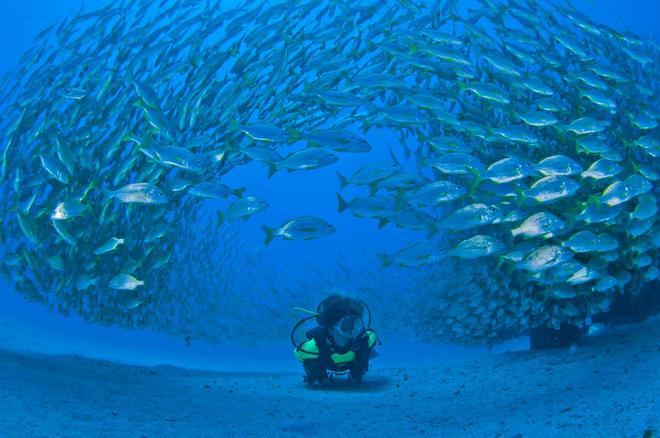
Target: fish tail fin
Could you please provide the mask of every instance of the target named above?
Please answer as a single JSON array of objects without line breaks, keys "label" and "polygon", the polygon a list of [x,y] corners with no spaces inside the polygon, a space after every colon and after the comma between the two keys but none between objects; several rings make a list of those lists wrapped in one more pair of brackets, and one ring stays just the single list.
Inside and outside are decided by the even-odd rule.
[{"label": "fish tail fin", "polygon": [[427,166],[428,165],[428,161],[426,157],[424,157],[421,146],[420,147],[416,149],[414,154],[417,165],[417,169],[419,169]]},{"label": "fish tail fin", "polygon": [[427,239],[430,239],[437,234],[439,230],[437,225],[434,223],[432,223],[428,225],[427,232]]},{"label": "fish tail fin", "polygon": [[406,207],[412,208],[411,207],[410,205],[406,205],[406,199],[405,195],[406,193],[404,189],[399,188],[394,195],[395,204],[395,208],[397,211],[402,210]]},{"label": "fish tail fin", "polygon": [[84,211],[88,214],[93,214],[94,211],[93,207],[89,204],[83,204]]},{"label": "fish tail fin", "polygon": [[347,208],[347,204],[343,197],[342,197],[340,193],[337,193],[336,195],[338,202],[338,212],[341,213]]},{"label": "fish tail fin", "polygon": [[121,138],[121,142],[127,142],[131,141],[139,145],[140,143],[141,145],[142,141],[134,132],[130,131],[129,131]]},{"label": "fish tail fin", "polygon": [[564,232],[559,232],[559,234],[563,234],[568,231],[573,229],[574,228],[577,221],[577,218],[575,214],[570,214],[572,215],[568,215],[564,216],[566,225],[566,228]]},{"label": "fish tail fin", "polygon": [[[410,148],[406,143],[402,142],[402,146],[404,151],[404,158],[407,160],[409,160],[412,154]],[[395,158],[393,161],[398,164],[400,164]]]},{"label": "fish tail fin", "polygon": [[500,269],[506,260],[504,257],[498,256],[497,259],[497,261],[495,269],[497,271]]},{"label": "fish tail fin", "polygon": [[88,186],[88,189],[80,199],[81,202],[83,202],[87,199],[88,195],[99,188],[99,179],[96,177],[94,177]]},{"label": "fish tail fin", "polygon": [[567,125],[565,125],[557,123],[558,124],[553,125],[551,128],[555,130],[556,134],[561,138],[559,139],[565,140],[566,133],[568,132],[567,129]]},{"label": "fish tail fin", "polygon": [[242,38],[241,41],[238,41],[233,44],[232,45],[229,49],[229,52],[231,56],[235,56],[238,54],[240,45],[242,42]]},{"label": "fish tail fin", "polygon": [[383,268],[391,266],[393,263],[393,261],[391,257],[385,254],[377,254],[377,257],[380,259],[381,263],[381,267],[383,267]]},{"label": "fish tail fin", "polygon": [[473,179],[469,188],[467,196],[470,197],[474,194],[483,179],[479,173],[476,169],[470,166],[466,166],[467,171],[473,176]]},{"label": "fish tail fin", "polygon": [[362,133],[365,134],[369,131],[372,125],[372,123],[368,120],[370,119],[365,119],[364,123],[363,121]]},{"label": "fish tail fin", "polygon": [[264,245],[268,245],[276,236],[278,231],[274,228],[263,225],[262,228],[265,234],[265,236]]},{"label": "fish tail fin", "polygon": [[222,152],[215,154],[214,157],[217,161],[219,166],[220,166],[224,167],[230,155],[228,151],[222,151]]},{"label": "fish tail fin", "polygon": [[339,186],[340,190],[344,189],[348,184],[348,182],[347,178],[338,172],[336,172],[337,175],[339,179]]},{"label": "fish tail fin", "polygon": [[516,186],[514,189],[515,192],[517,196],[517,202],[516,202],[518,207],[523,206],[521,205],[525,202],[526,196],[524,192],[521,188]]},{"label": "fish tail fin", "polygon": [[393,150],[390,144],[388,144],[388,148],[390,156],[390,157],[395,164],[400,165],[400,163]]},{"label": "fish tail fin", "polygon": [[271,178],[278,170],[278,168],[277,163],[272,162],[268,162],[267,164],[268,168],[268,178]]},{"label": "fish tail fin", "polygon": [[287,142],[290,144],[294,143],[301,139],[301,132],[293,128],[287,128],[286,131],[288,133],[289,137]]},{"label": "fish tail fin", "polygon": [[102,189],[102,205],[105,205],[109,203],[113,197],[114,196],[114,192],[113,191],[106,188]]},{"label": "fish tail fin", "polygon": [[636,173],[640,173],[640,168],[635,162],[631,161],[631,166],[634,172]]},{"label": "fish tail fin", "polygon": [[588,199],[587,203],[598,205],[601,205],[602,203],[600,199],[599,195],[590,195]]},{"label": "fish tail fin", "polygon": [[233,194],[238,198],[242,198],[244,193],[246,189],[246,187],[241,187],[234,190],[233,189]]}]

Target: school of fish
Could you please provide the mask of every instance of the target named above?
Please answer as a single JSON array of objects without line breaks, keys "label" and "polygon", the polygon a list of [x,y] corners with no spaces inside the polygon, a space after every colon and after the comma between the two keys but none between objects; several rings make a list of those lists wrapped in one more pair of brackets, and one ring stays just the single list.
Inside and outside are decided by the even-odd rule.
[{"label": "school of fish", "polygon": [[[28,298],[92,320],[110,308],[115,322],[137,325],[149,318],[149,304],[163,287],[163,272],[171,269],[184,228],[206,199],[228,199],[228,207],[217,214],[219,225],[248,219],[270,207],[267,201],[251,195],[249,183],[237,188],[223,184],[223,175],[252,162],[261,162],[270,176],[279,172],[307,172],[336,163],[343,155],[389,149],[390,160],[367,162],[351,175],[339,174],[338,210],[418,233],[421,241],[381,257],[383,264],[417,268],[428,282],[447,269],[488,272],[488,286],[460,279],[433,304],[434,313],[416,324],[436,339],[494,340],[522,333],[531,326],[570,323],[583,327],[591,315],[607,310],[617,294],[636,293],[645,282],[657,281],[660,225],[656,223],[660,148],[657,43],[592,22],[568,4],[531,0],[480,0],[467,4],[446,0],[366,0],[355,2],[340,0],[246,1],[239,7],[224,7],[219,0],[122,0],[96,11],[79,13],[41,32],[14,70],[4,76],[0,93],[0,166],[2,275]],[[263,224],[266,245],[274,239],[315,239],[335,233],[335,226],[311,212],[279,224]],[[373,132],[387,133],[388,142],[369,140]]]}]

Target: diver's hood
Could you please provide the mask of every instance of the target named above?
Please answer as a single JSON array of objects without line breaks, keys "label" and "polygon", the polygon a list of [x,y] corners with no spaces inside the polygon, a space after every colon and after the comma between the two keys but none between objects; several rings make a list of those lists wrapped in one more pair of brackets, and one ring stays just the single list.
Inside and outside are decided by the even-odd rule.
[{"label": "diver's hood", "polygon": [[[367,312],[368,318],[366,324],[361,316],[353,314],[346,315],[337,322],[334,326],[342,336],[353,338],[368,330],[372,330],[372,314],[370,309],[366,302],[362,300],[359,300],[362,305]],[[300,308],[294,308],[294,310],[303,311],[311,315],[298,321],[293,328],[291,332],[291,339],[292,343],[297,349],[301,349],[302,344],[307,340],[298,343],[295,338],[296,333],[299,328],[308,321],[315,318],[318,320],[319,313],[318,310],[314,312]],[[356,334],[352,334],[359,330]],[[350,335],[343,334],[345,333]]]}]

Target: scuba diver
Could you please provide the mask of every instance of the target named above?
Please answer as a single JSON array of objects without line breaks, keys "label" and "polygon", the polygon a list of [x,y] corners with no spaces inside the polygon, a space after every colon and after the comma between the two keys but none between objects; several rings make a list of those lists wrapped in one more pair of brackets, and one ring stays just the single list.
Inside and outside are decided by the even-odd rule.
[{"label": "scuba diver", "polygon": [[[349,379],[357,383],[361,382],[364,374],[369,368],[369,360],[377,355],[374,349],[377,341],[376,332],[370,327],[371,321],[371,312],[365,302],[342,294],[332,294],[324,299],[318,306],[316,312],[298,308],[293,310],[302,310],[312,315],[298,322],[292,331],[291,338],[295,348],[294,353],[296,357],[303,365],[305,372],[304,380],[312,386],[317,382],[324,387],[329,381],[331,376],[337,374],[349,374]],[[296,330],[307,321],[315,318],[318,326],[306,332],[307,341],[299,345],[295,339]],[[369,318],[366,325],[363,318],[366,309]]]}]

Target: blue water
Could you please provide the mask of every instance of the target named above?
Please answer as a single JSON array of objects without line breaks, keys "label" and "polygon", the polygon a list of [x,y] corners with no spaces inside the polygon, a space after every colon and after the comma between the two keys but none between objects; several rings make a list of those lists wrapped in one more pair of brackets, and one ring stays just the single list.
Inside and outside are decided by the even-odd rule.
[{"label": "blue water", "polygon": [[[271,262],[280,269],[296,271],[308,264],[323,269],[336,262],[337,257],[343,257],[357,249],[366,249],[368,253],[389,251],[399,248],[407,242],[414,240],[415,234],[401,231],[390,226],[385,234],[376,229],[373,221],[356,220],[347,214],[339,215],[336,210],[337,172],[348,175],[365,163],[380,159],[387,159],[388,153],[385,148],[376,148],[368,154],[343,155],[341,160],[333,166],[318,169],[314,172],[280,173],[269,180],[265,166],[254,163],[230,173],[226,181],[231,186],[242,186],[248,180],[250,192],[256,196],[268,200],[271,206],[256,219],[241,225],[241,232],[255,252],[262,249],[263,234],[260,228],[262,224],[279,224],[291,217],[312,212],[330,221],[338,229],[337,233],[325,239],[306,241],[277,242],[267,249]],[[15,66],[21,54],[31,47],[33,38],[44,28],[82,9],[87,11],[104,6],[107,2],[103,0],[69,1],[52,1],[36,0],[12,1],[2,0],[0,4],[0,74]],[[653,0],[639,0],[628,2],[621,2],[614,0],[579,0],[574,3],[577,8],[596,22],[604,24],[621,31],[628,30],[640,36],[660,41],[660,36],[657,31],[660,15],[657,3]],[[10,292],[0,296],[3,301],[0,310],[16,316],[25,310],[18,305],[22,299]],[[393,139],[386,133],[371,133],[367,138],[374,144],[381,142],[392,145]],[[69,319],[50,314],[55,328],[60,324],[66,326],[72,323]],[[30,311],[23,317],[30,318]],[[233,4],[229,1],[225,5]]]},{"label": "blue water", "polygon": [[[338,188],[337,172],[348,176],[367,162],[388,159],[389,153],[386,147],[376,147],[368,154],[343,155],[338,163],[309,172],[279,173],[268,179],[266,167],[255,162],[231,172],[222,182],[232,187],[248,186],[250,194],[269,201],[270,208],[248,221],[237,225],[240,235],[246,240],[242,249],[266,260],[274,271],[291,274],[296,284],[303,284],[306,277],[313,278],[310,266],[318,271],[332,271],[341,259],[356,269],[374,269],[375,253],[390,253],[425,235],[388,226],[385,230],[377,229],[375,221],[357,219],[346,213],[338,214],[336,195]],[[28,303],[8,284],[0,284],[0,339],[9,344],[0,346],[48,353],[83,355],[132,364],[156,365],[164,363],[184,367],[223,370],[276,371],[297,372],[299,367],[290,354],[288,338],[271,344],[250,347],[252,340],[238,346],[227,343],[217,344],[194,340],[190,346],[181,338],[151,330],[129,329],[88,324],[75,314],[65,317],[39,304]],[[67,1],[57,0],[0,0],[0,75],[13,68],[22,54],[31,47],[33,38],[45,27],[77,12],[81,7],[90,10],[107,5],[106,0]],[[527,337],[519,337],[492,350],[483,345],[462,346],[442,344],[431,347],[419,339],[413,339],[410,332],[395,332],[386,333],[392,341],[382,359],[381,366],[401,366],[414,355],[418,364],[431,364],[436,361],[461,358],[468,359],[484,357],[494,352],[527,349]],[[658,0],[641,0],[625,2],[614,0],[575,0],[576,7],[594,21],[659,42],[660,8]],[[337,233],[323,239],[304,241],[285,241],[278,239],[264,249],[262,225],[276,226],[293,217],[311,213],[327,220],[336,227]],[[374,145],[396,143],[393,133],[380,130],[368,133],[367,138]],[[303,303],[291,303],[310,307],[316,303],[311,299]],[[211,201],[205,208],[213,211],[218,205]],[[269,295],[259,292],[266,307]],[[320,291],[310,291],[310,296],[317,297]],[[291,319],[288,314],[281,317],[289,323]],[[384,289],[384,295],[398,292]],[[344,192],[350,197],[351,189]],[[400,276],[408,275],[403,269]]]}]

